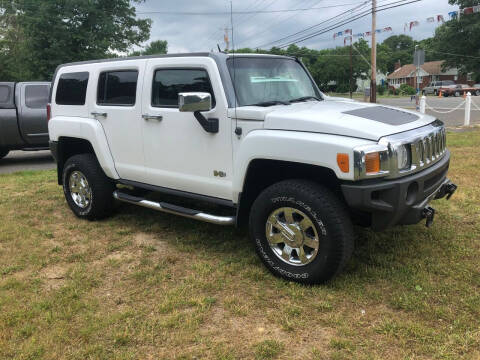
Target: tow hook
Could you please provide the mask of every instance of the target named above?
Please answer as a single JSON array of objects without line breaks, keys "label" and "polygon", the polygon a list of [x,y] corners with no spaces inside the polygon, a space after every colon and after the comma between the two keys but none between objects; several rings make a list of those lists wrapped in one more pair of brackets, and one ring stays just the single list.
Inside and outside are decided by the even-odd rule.
[{"label": "tow hook", "polygon": [[446,199],[449,200],[452,195],[454,194],[457,189],[457,185],[456,185],[453,183],[447,183],[445,187],[445,192],[447,195]]},{"label": "tow hook", "polygon": [[429,206],[427,206],[427,207],[423,209],[422,215],[425,219],[426,217],[426,227],[430,227],[432,224],[434,219],[435,213],[435,209]]}]

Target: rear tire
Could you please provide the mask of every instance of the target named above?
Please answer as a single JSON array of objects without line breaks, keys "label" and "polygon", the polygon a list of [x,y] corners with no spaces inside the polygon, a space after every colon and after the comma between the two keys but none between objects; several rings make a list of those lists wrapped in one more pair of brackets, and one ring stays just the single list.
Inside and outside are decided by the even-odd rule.
[{"label": "rear tire", "polygon": [[354,241],[353,227],[344,203],[328,189],[311,181],[301,180],[290,180],[280,182],[271,186],[262,192],[255,201],[250,212],[249,224],[250,236],[254,242],[257,253],[263,262],[274,275],[288,280],[306,284],[322,283],[331,279],[341,271],[350,258],[353,251]]},{"label": "rear tire", "polygon": [[1,159],[7,156],[9,152],[9,150],[8,149],[4,149],[0,148],[0,159]]},{"label": "rear tire", "polygon": [[94,154],[80,154],[72,157],[67,160],[64,166],[63,173],[63,189],[68,205],[77,217],[92,220],[104,218],[108,216],[113,212],[114,204],[113,193],[115,186],[113,182],[105,175]]}]

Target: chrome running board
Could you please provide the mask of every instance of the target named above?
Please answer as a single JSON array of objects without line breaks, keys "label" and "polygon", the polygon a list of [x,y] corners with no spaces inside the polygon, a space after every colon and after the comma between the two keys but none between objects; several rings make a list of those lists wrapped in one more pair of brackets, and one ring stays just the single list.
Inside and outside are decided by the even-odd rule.
[{"label": "chrome running board", "polygon": [[137,205],[159,211],[177,215],[202,221],[220,225],[234,225],[236,220],[235,216],[218,216],[209,214],[175,205],[170,204],[163,202],[158,202],[147,200],[141,197],[133,196],[116,190],[113,194],[114,198],[120,201]]}]

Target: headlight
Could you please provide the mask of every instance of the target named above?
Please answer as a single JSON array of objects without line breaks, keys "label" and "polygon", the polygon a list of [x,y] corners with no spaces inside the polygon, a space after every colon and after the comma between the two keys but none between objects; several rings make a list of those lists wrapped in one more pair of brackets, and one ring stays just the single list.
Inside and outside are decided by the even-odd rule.
[{"label": "headlight", "polygon": [[354,148],[354,163],[355,179],[362,179],[375,177],[388,176],[390,166],[389,164],[388,147],[381,144],[374,144],[370,145],[360,146]]},{"label": "headlight", "polygon": [[404,145],[399,145],[396,150],[397,154],[397,165],[399,170],[401,170],[405,169],[410,166],[409,161],[409,153],[407,147]]}]

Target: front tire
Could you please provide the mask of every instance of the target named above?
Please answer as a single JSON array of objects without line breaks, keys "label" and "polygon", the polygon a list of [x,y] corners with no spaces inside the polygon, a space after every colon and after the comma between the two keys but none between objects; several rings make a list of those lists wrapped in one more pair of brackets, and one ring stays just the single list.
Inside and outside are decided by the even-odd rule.
[{"label": "front tire", "polygon": [[262,192],[255,201],[251,209],[249,221],[250,235],[255,245],[257,253],[263,262],[274,275],[301,283],[308,284],[322,283],[331,279],[341,271],[352,255],[354,242],[353,228],[350,218],[343,202],[328,189],[311,181],[299,180],[290,180],[280,182],[271,186]]},{"label": "front tire", "polygon": [[7,156],[9,152],[9,150],[8,149],[4,149],[0,148],[0,159],[1,159]]},{"label": "front tire", "polygon": [[68,205],[77,217],[91,220],[100,219],[108,216],[113,212],[114,202],[113,198],[114,184],[104,173],[99,164],[94,154],[80,154],[72,157],[67,160],[64,166],[63,173],[63,189]]}]

